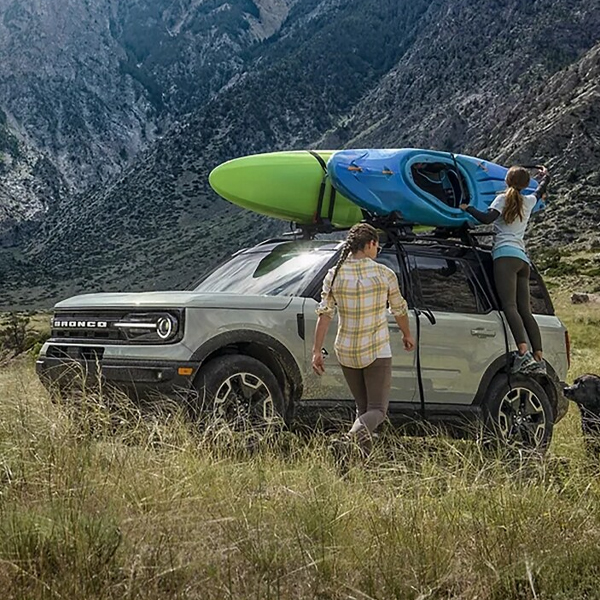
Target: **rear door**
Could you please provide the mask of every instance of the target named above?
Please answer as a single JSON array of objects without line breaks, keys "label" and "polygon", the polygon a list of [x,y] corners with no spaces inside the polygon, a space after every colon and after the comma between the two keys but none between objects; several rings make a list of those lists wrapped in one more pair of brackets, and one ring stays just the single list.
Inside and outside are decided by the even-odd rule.
[{"label": "rear door", "polygon": [[499,312],[493,310],[487,297],[467,261],[460,258],[443,255],[414,247],[409,258],[410,274],[415,300],[420,309],[431,311],[435,321],[433,325],[424,315],[420,317],[421,325],[420,346],[422,375],[426,404],[472,404],[483,375],[492,362],[505,354],[505,341],[503,325]]}]

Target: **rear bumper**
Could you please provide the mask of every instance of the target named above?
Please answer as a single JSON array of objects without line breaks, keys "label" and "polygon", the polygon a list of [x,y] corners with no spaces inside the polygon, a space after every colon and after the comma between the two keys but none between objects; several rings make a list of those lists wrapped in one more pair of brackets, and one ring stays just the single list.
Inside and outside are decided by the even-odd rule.
[{"label": "rear bumper", "polygon": [[[195,363],[144,360],[92,361],[46,357],[40,357],[36,362],[36,371],[43,384],[48,388],[58,388],[64,390],[86,387],[98,387],[101,383],[122,389],[128,393],[137,396],[145,396],[155,393],[176,397],[189,393],[198,367]],[[191,375],[183,375],[178,372],[180,368],[192,369]]]}]

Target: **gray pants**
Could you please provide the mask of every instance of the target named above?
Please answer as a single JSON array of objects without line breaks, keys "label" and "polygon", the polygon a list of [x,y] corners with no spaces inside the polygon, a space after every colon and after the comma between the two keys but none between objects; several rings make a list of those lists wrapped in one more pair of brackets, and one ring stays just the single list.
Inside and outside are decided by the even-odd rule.
[{"label": "gray pants", "polygon": [[506,316],[511,331],[517,344],[526,344],[528,335],[533,351],[542,351],[542,341],[539,327],[531,311],[529,282],[530,274],[530,267],[528,263],[516,257],[503,257],[494,260],[494,276],[497,290],[500,300],[502,309]]},{"label": "gray pants", "polygon": [[357,411],[357,418],[349,433],[360,435],[370,435],[385,419],[388,411],[391,386],[392,358],[381,358],[376,360],[367,367],[360,369],[356,369],[343,366],[342,370],[351,392],[355,399]]}]

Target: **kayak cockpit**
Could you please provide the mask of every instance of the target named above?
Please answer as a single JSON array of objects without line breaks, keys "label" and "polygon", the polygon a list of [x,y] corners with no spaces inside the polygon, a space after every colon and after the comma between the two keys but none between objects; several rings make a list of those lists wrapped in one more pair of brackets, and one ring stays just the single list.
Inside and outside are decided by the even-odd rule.
[{"label": "kayak cockpit", "polygon": [[418,162],[411,165],[410,170],[415,185],[425,192],[433,196],[451,208],[458,208],[460,204],[469,202],[468,185],[463,175],[456,170],[453,166],[440,162]]}]

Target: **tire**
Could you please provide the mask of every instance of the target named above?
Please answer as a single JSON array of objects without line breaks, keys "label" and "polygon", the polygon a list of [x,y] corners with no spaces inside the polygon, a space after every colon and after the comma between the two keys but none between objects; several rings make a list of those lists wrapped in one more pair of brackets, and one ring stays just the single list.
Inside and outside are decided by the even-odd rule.
[{"label": "tire", "polygon": [[533,379],[522,375],[514,375],[510,377],[510,387],[508,377],[504,375],[498,375],[493,379],[487,392],[485,402],[483,407],[486,430],[491,434],[494,440],[502,446],[516,447],[527,450],[539,450],[544,451],[550,444],[552,437],[554,420],[552,407],[548,396],[540,384]]},{"label": "tire", "polygon": [[236,428],[260,428],[277,422],[281,423],[286,413],[285,400],[280,386],[273,372],[257,359],[244,355],[224,355],[210,361],[200,369],[194,384],[199,395],[196,411],[197,416],[210,416],[226,422]]}]

